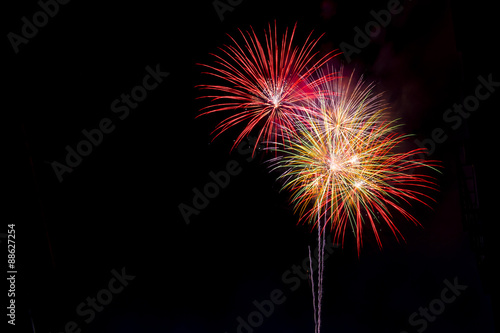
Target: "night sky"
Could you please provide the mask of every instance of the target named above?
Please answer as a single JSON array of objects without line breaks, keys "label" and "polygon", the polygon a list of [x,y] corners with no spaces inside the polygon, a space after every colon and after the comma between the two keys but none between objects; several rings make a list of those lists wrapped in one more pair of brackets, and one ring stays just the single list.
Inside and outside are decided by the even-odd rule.
[{"label": "night sky", "polygon": [[[415,134],[408,147],[417,148],[420,142],[433,151],[428,158],[441,160],[442,172],[437,178],[440,190],[430,208],[417,204],[408,208],[418,219],[422,228],[398,217],[394,220],[406,239],[398,242],[387,226],[380,226],[383,247],[381,251],[367,227],[359,259],[352,233],[347,233],[343,247],[329,239],[324,286],[322,332],[495,332],[495,311],[498,307],[496,262],[493,257],[497,178],[494,157],[496,153],[500,75],[497,65],[498,19],[492,4],[421,0],[360,2],[327,0],[301,1],[225,0],[210,1],[61,2],[32,0],[10,4],[4,12],[4,40],[8,83],[6,98],[12,101],[6,112],[15,116],[10,139],[17,155],[15,169],[20,175],[7,206],[16,213],[0,230],[5,255],[7,223],[16,224],[16,329],[20,332],[120,332],[217,333],[314,332],[311,288],[303,269],[309,246],[316,247],[316,234],[293,213],[289,193],[281,190],[276,173],[269,172],[268,155],[259,148],[254,159],[249,152],[257,143],[252,135],[231,152],[239,127],[213,139],[212,131],[225,114],[195,118],[208,102],[194,86],[211,81],[197,64],[213,64],[212,55],[235,34],[252,26],[259,35],[275,20],[279,34],[297,22],[295,44],[303,43],[311,31],[316,39],[324,34],[316,48],[321,54],[336,49],[350,50],[334,60],[372,80],[391,105],[391,116],[400,118],[406,132]],[[398,13],[365,44],[356,46],[356,34],[388,7]],[[205,202],[196,195],[222,171],[230,175],[228,183],[218,186],[215,194]],[[481,99],[471,112],[447,111],[479,94]],[[180,208],[190,206],[196,214],[183,215]],[[74,156],[79,148],[88,156]],[[5,282],[4,309],[8,301]],[[17,331],[9,324],[6,331]]]}]

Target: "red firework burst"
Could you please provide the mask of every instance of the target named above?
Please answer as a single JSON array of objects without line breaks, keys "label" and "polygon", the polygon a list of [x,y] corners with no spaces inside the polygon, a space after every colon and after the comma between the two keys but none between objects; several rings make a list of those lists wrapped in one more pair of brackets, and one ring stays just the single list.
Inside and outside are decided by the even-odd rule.
[{"label": "red firework burst", "polygon": [[241,45],[232,37],[228,35],[233,44],[219,48],[223,55],[212,54],[216,59],[214,66],[210,65],[199,64],[209,69],[203,74],[208,74],[223,80],[225,84],[217,85],[199,85],[198,88],[215,92],[200,98],[210,98],[213,102],[201,110],[203,115],[221,111],[231,112],[230,116],[219,123],[211,134],[216,133],[215,138],[229,128],[243,122],[248,122],[235,141],[233,148],[257,126],[261,126],[257,141],[276,142],[278,137],[282,137],[284,128],[294,128],[294,121],[304,116],[303,101],[315,96],[315,92],[319,83],[334,78],[324,76],[317,80],[308,79],[312,73],[330,59],[337,55],[334,50],[316,60],[317,52],[312,52],[319,39],[314,39],[309,35],[302,47],[297,47],[292,44],[296,29],[296,23],[290,34],[287,28],[279,43],[275,21],[274,29],[269,25],[268,30],[264,32],[264,45],[260,42],[252,27],[246,32],[239,31],[243,41]]}]

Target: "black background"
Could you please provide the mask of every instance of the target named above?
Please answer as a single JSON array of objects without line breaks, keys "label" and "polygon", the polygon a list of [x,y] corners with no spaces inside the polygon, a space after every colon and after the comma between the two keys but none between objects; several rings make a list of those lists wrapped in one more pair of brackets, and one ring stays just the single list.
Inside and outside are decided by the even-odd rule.
[{"label": "black background", "polygon": [[[287,193],[280,193],[275,174],[269,174],[262,152],[254,160],[230,150],[236,132],[229,132],[212,141],[211,133],[220,116],[195,117],[206,103],[194,86],[208,81],[196,64],[213,62],[210,53],[229,41],[227,35],[252,26],[259,33],[275,19],[280,33],[297,22],[296,44],[303,42],[312,29],[314,38],[326,33],[316,49],[325,52],[339,47],[341,41],[353,45],[354,27],[362,28],[371,20],[370,11],[386,8],[387,1],[243,1],[220,20],[211,1],[71,2],[60,6],[58,13],[15,53],[8,38],[4,38],[7,71],[6,114],[13,115],[11,145],[21,157],[14,167],[21,175],[7,206],[16,214],[4,224],[15,222],[17,239],[17,329],[24,332],[62,332],[67,322],[75,321],[83,332],[236,332],[238,315],[245,318],[255,309],[252,302],[266,300],[275,288],[283,291],[286,299],[254,332],[311,332],[314,328],[310,289],[306,281],[293,293],[281,277],[293,264],[301,264],[315,238],[307,226],[299,225],[288,203]],[[432,157],[443,161],[443,174],[439,176],[440,190],[432,210],[416,205],[413,210],[424,228],[397,220],[407,242],[398,243],[382,225],[382,251],[368,233],[359,259],[351,234],[347,234],[344,249],[337,248],[326,262],[323,317],[323,332],[416,332],[407,317],[440,296],[446,278],[469,287],[428,326],[425,332],[493,332],[496,291],[492,253],[496,179],[495,175],[497,91],[456,131],[441,119],[445,110],[474,92],[479,74],[500,82],[494,51],[498,32],[494,9],[479,2],[457,3],[410,0],[402,3],[404,11],[394,16],[390,25],[349,63],[385,92],[395,114],[418,139],[429,138],[434,128],[441,127],[450,138],[438,146]],[[83,137],[81,130],[96,128],[102,118],[112,119],[115,129],[59,183],[50,163],[64,162],[67,144],[74,148]],[[242,171],[187,224],[179,211],[179,204],[192,205],[194,188],[202,189],[210,180],[209,173],[222,171],[231,160],[237,160]],[[460,177],[459,148],[465,141],[468,162],[475,166],[479,199],[480,226],[464,227],[459,184]],[[78,305],[108,286],[113,270],[124,269],[135,278],[88,324],[74,311]],[[122,121],[109,108],[112,102],[142,82],[147,66],[171,73]],[[22,1],[4,11],[5,37],[10,32],[20,34],[23,15],[30,19],[41,7],[34,1]],[[481,234],[486,245],[481,250],[473,241]]]}]

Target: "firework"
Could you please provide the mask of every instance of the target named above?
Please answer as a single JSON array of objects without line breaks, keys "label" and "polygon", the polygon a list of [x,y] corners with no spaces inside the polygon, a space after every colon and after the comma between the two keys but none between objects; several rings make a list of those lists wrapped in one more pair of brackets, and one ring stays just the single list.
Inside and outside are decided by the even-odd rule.
[{"label": "firework", "polygon": [[379,247],[383,247],[376,226],[381,223],[387,224],[397,238],[405,239],[393,222],[393,214],[397,212],[415,224],[420,224],[402,205],[417,201],[427,205],[427,199],[433,199],[422,191],[425,187],[435,189],[434,178],[418,172],[422,167],[435,168],[436,162],[419,159],[422,149],[416,149],[406,152],[399,152],[402,143],[409,135],[397,134],[401,127],[396,120],[387,119],[386,107],[380,94],[372,94],[373,84],[363,84],[363,79],[356,81],[351,77],[326,82],[324,92],[317,92],[316,97],[306,106],[312,111],[307,114],[307,121],[299,121],[294,124],[294,128],[285,135],[284,143],[279,150],[283,153],[272,160],[273,169],[283,170],[280,178],[285,179],[283,188],[292,192],[292,201],[301,219],[321,229],[321,233],[329,226],[334,234],[334,239],[343,243],[345,232],[348,227],[353,231],[357,241],[358,256],[362,243],[363,226],[367,225],[371,227]]},{"label": "firework", "polygon": [[[323,284],[325,232],[328,226],[334,234],[334,242],[344,242],[345,231],[348,227],[353,231],[357,244],[358,257],[362,243],[363,226],[370,225],[379,246],[383,247],[376,227],[382,223],[387,224],[398,240],[404,237],[393,222],[393,213],[397,213],[416,224],[420,223],[401,206],[416,201],[426,204],[427,199],[433,199],[422,190],[436,188],[434,178],[417,171],[423,168],[435,169],[437,161],[427,161],[417,158],[424,150],[420,148],[401,153],[400,145],[410,136],[397,133],[402,125],[388,117],[387,107],[380,94],[373,94],[374,84],[363,84],[363,79],[355,80],[353,75],[344,79],[341,69],[337,80],[324,80],[318,86],[314,97],[305,101],[303,116],[290,127],[284,128],[285,134],[277,150],[281,154],[271,159],[272,170],[281,170],[280,177],[283,181],[283,188],[292,192],[291,199],[302,220],[308,222],[318,230],[318,269],[315,276],[311,263],[310,276],[313,299],[315,333],[320,333]],[[328,68],[326,72],[319,70],[319,75],[325,77],[335,72]],[[309,248],[309,258],[312,263],[312,256]]]},{"label": "firework", "polygon": [[221,55],[212,54],[216,58],[215,65],[201,65],[208,69],[205,73],[223,80],[223,84],[217,85],[198,85],[199,89],[212,91],[211,94],[202,97],[213,100],[210,105],[202,109],[202,115],[223,111],[227,111],[232,114],[217,125],[214,131],[216,137],[229,128],[240,123],[247,123],[235,141],[233,148],[256,127],[260,128],[257,141],[276,141],[278,137],[283,137],[284,132],[283,128],[292,128],[296,119],[304,116],[300,106],[302,102],[312,97],[317,89],[318,81],[329,80],[328,76],[322,77],[318,80],[310,80],[311,74],[328,60],[335,56],[335,51],[330,52],[319,59],[315,61],[318,52],[312,52],[318,41],[312,38],[310,33],[302,47],[296,47],[292,44],[295,34],[296,24],[290,34],[287,28],[279,42],[275,21],[274,29],[269,25],[268,30],[264,32],[264,43],[260,42],[253,28],[245,32],[239,30],[243,42],[241,46],[233,37],[229,36],[232,44],[220,48]]},{"label": "firework", "polygon": [[437,161],[426,161],[418,157],[425,149],[402,150],[403,143],[410,136],[398,133],[403,126],[389,117],[388,108],[381,95],[373,93],[374,84],[364,83],[363,79],[356,80],[353,75],[343,78],[343,70],[321,69],[324,64],[336,55],[335,50],[316,60],[317,53],[312,52],[318,41],[309,35],[302,47],[293,46],[296,24],[289,35],[288,28],[279,42],[276,24],[264,32],[264,43],[260,42],[254,30],[240,32],[243,41],[241,45],[230,35],[231,44],[220,48],[221,55],[215,55],[215,65],[201,65],[208,69],[205,73],[222,81],[221,85],[201,85],[197,87],[212,92],[202,97],[211,99],[213,103],[202,109],[201,115],[224,111],[232,113],[215,127],[215,137],[230,128],[241,123],[247,123],[234,142],[233,148],[254,130],[258,131],[257,143],[265,142],[268,149],[276,152],[271,161],[272,170],[279,170],[284,190],[290,190],[295,212],[318,233],[318,268],[315,276],[312,267],[312,256],[309,248],[311,283],[313,298],[315,333],[320,333],[325,241],[325,234],[328,228],[334,235],[334,242],[344,243],[345,230],[352,229],[357,245],[358,257],[363,243],[362,238],[365,226],[370,227],[380,248],[382,244],[378,231],[379,225],[386,224],[398,240],[404,238],[394,222],[396,213],[419,226],[418,221],[403,207],[415,201],[428,205],[428,201],[434,199],[425,193],[429,189],[436,189],[435,179],[423,173],[423,169],[437,169]]}]

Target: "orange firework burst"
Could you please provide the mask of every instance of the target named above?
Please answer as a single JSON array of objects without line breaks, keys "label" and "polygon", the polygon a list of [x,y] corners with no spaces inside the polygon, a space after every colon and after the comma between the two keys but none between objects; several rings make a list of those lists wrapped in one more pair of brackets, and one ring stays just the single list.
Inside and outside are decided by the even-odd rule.
[{"label": "orange firework burst", "polygon": [[[223,80],[223,85],[198,85],[199,89],[215,91],[217,94],[203,96],[203,98],[211,98],[214,103],[202,109],[202,115],[223,111],[228,111],[233,113],[217,125],[214,138],[232,126],[243,122],[247,122],[246,126],[235,141],[233,148],[257,126],[261,127],[257,141],[275,141],[279,137],[283,137],[283,128],[293,128],[293,123],[304,114],[297,105],[308,99],[315,90],[318,83],[313,80],[307,80],[314,71],[335,55],[334,50],[314,62],[317,52],[312,51],[317,43],[318,39],[312,39],[310,34],[302,47],[294,47],[292,43],[295,34],[296,24],[289,35],[287,28],[280,42],[278,42],[276,23],[273,30],[269,24],[269,29],[265,32],[264,45],[260,42],[253,29],[240,33],[244,43],[240,46],[233,37],[229,36],[233,45],[226,45],[220,49],[222,55],[213,55],[217,58],[215,66],[202,65],[210,70],[205,73]],[[329,76],[320,78],[320,81],[328,80]]]},{"label": "orange firework burst", "polygon": [[385,116],[386,107],[380,95],[372,94],[373,85],[363,83],[361,79],[353,84],[353,75],[349,77],[327,82],[325,91],[320,93],[306,106],[312,110],[307,115],[307,121],[296,122],[293,129],[287,133],[283,146],[280,150],[283,154],[272,159],[274,169],[284,170],[280,177],[286,179],[283,188],[292,191],[292,200],[301,219],[308,221],[322,230],[329,224],[336,238],[343,241],[347,225],[351,227],[357,240],[358,255],[362,244],[362,231],[365,224],[369,225],[374,232],[378,245],[382,246],[377,230],[377,224],[383,222],[388,225],[396,237],[403,237],[393,222],[393,213],[398,212],[417,225],[417,220],[400,205],[415,200],[426,204],[426,199],[433,199],[420,190],[424,188],[436,188],[434,178],[421,173],[412,172],[423,167],[435,169],[436,161],[425,161],[417,157],[423,149],[416,149],[406,152],[399,152],[398,148],[408,136],[396,133],[401,126],[394,120],[388,120]]}]

